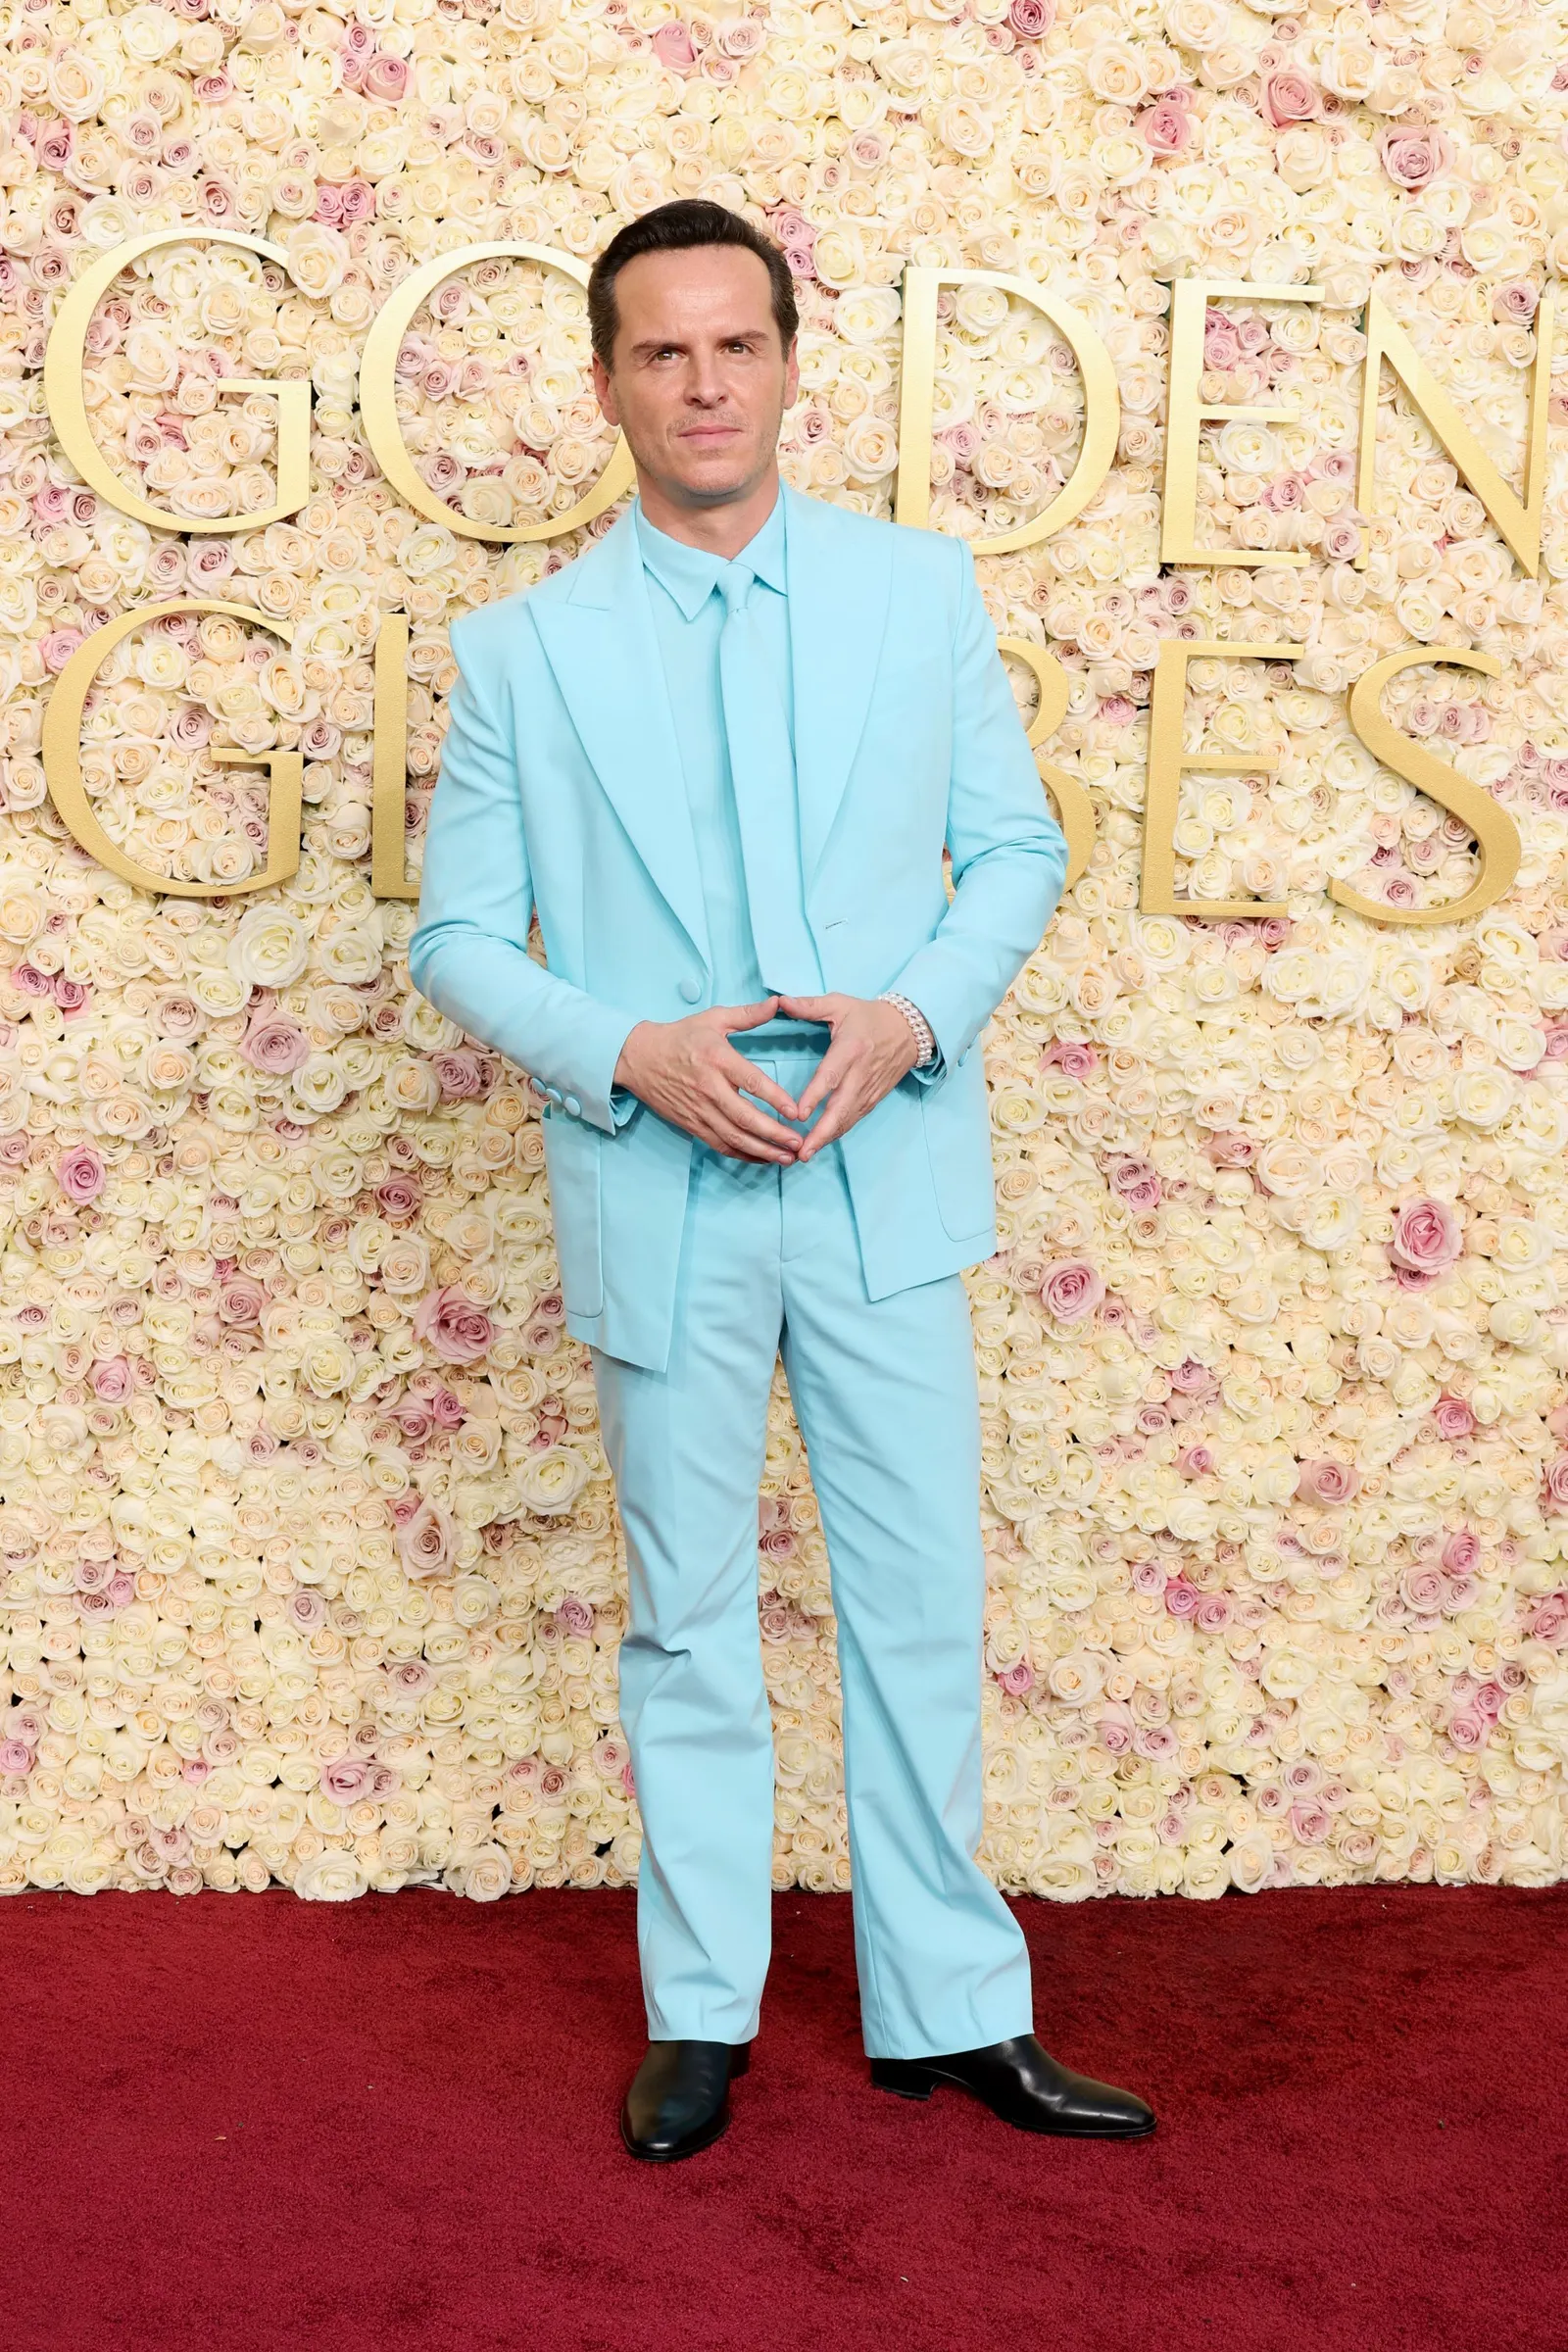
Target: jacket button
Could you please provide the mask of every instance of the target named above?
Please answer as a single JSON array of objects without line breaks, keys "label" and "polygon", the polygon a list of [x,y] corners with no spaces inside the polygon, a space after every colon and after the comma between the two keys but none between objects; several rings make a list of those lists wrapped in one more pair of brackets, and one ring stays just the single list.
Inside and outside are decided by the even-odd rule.
[{"label": "jacket button", "polygon": [[702,991],[700,982],[688,976],[678,983],[678,993],[682,1000],[689,1004],[695,1004],[700,998]]},{"label": "jacket button", "polygon": [[579,1116],[581,1112],[581,1104],[578,1099],[569,1095],[564,1098],[564,1107],[568,1114],[574,1117]]}]

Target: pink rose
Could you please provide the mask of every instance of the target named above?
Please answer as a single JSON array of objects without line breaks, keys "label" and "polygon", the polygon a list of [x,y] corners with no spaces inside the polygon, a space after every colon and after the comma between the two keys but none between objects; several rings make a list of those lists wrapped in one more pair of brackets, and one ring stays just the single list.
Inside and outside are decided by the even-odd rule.
[{"label": "pink rose", "polygon": [[259,1323],[267,1305],[267,1294],[263,1286],[252,1277],[236,1273],[227,1278],[220,1291],[218,1311],[221,1322],[234,1327],[252,1327]]},{"label": "pink rose", "polygon": [[480,1059],[470,1049],[459,1048],[432,1055],[432,1066],[444,1101],[471,1099],[484,1093],[484,1070]]},{"label": "pink rose", "polygon": [[1026,1658],[997,1676],[997,1680],[1003,1690],[1015,1696],[1023,1696],[1034,1686],[1035,1678],[1032,1665]]},{"label": "pink rose", "polygon": [[422,1298],[412,1316],[415,1335],[428,1344],[442,1360],[456,1364],[468,1364],[481,1359],[492,1344],[494,1329],[490,1316],[454,1285],[446,1285]]},{"label": "pink rose", "polygon": [[1167,95],[1159,98],[1136,117],[1136,126],[1143,136],[1152,155],[1169,157],[1180,153],[1190,144],[1193,133],[1192,120],[1186,108]]},{"label": "pink rose", "polygon": [[1092,1045],[1076,1041],[1056,1041],[1043,1052],[1041,1057],[1041,1068],[1054,1066],[1060,1068],[1064,1075],[1079,1081],[1087,1081],[1094,1076],[1099,1066],[1099,1054]]},{"label": "pink rose", "polygon": [[292,1627],[306,1633],[318,1632],[327,1621],[328,1613],[325,1601],[320,1593],[313,1590],[297,1591],[290,1596],[286,1613]]},{"label": "pink rose", "polygon": [[1058,1321],[1071,1324],[1095,1312],[1105,1297],[1105,1287],[1102,1277],[1086,1260],[1059,1261],[1048,1269],[1042,1287],[1042,1300],[1048,1311]]},{"label": "pink rose", "polygon": [[14,1738],[0,1741],[0,1777],[24,1775],[30,1772],[34,1760],[32,1750],[23,1741]]},{"label": "pink rose", "polygon": [[1265,77],[1260,98],[1261,113],[1272,127],[1281,128],[1291,123],[1310,119],[1318,112],[1319,93],[1308,76],[1299,68],[1288,66],[1276,69]]},{"label": "pink rose", "polygon": [[1127,1158],[1117,1163],[1110,1172],[1110,1188],[1131,1206],[1138,1209],[1152,1209],[1162,1200],[1162,1186],[1157,1172],[1150,1161],[1137,1158]]},{"label": "pink rose", "polygon": [[1205,1154],[1216,1167],[1243,1167],[1249,1165],[1255,1155],[1255,1146],[1251,1139],[1237,1131],[1216,1131],[1209,1136],[1204,1146]]},{"label": "pink rose", "polygon": [[1397,1212],[1388,1250],[1396,1276],[1417,1278],[1404,1287],[1422,1287],[1437,1279],[1454,1263],[1460,1252],[1461,1236],[1457,1218],[1450,1204],[1423,1196],[1404,1204]]},{"label": "pink rose", "polygon": [[1217,1394],[1219,1385],[1217,1377],[1210,1368],[1192,1358],[1186,1358],[1171,1375],[1172,1388],[1185,1396],[1207,1398]]},{"label": "pink rose", "polygon": [[1055,20],[1055,0],[1010,0],[1007,20],[1015,35],[1022,39],[1039,39],[1050,31]]},{"label": "pink rose", "polygon": [[395,1175],[384,1181],[376,1190],[376,1201],[381,1213],[393,1222],[403,1221],[416,1214],[421,1202],[421,1194],[417,1184],[412,1177]]},{"label": "pink rose", "polygon": [[1303,1499],[1325,1505],[1341,1504],[1353,1496],[1359,1487],[1359,1474],[1353,1467],[1330,1457],[1318,1457],[1301,1464],[1297,1494]]},{"label": "pink rose", "polygon": [[1215,1463],[1211,1449],[1206,1445],[1199,1445],[1184,1449],[1176,1456],[1176,1466],[1180,1474],[1186,1479],[1198,1479],[1214,1473]]},{"label": "pink rose", "polygon": [[421,1658],[385,1665],[385,1670],[389,1684],[399,1697],[416,1698],[422,1695],[434,1686],[434,1670]]},{"label": "pink rose", "polygon": [[1131,1750],[1135,1730],[1135,1722],[1129,1710],[1120,1704],[1109,1705],[1097,1726],[1097,1734],[1100,1743],[1110,1755],[1127,1754]]},{"label": "pink rose", "polygon": [[63,1154],[57,1166],[57,1177],[62,1189],[73,1201],[78,1204],[86,1204],[97,1197],[106,1182],[107,1170],[101,1155],[90,1146],[80,1145]]},{"label": "pink rose", "polygon": [[407,60],[378,52],[365,68],[363,88],[367,97],[390,103],[397,103],[405,97],[410,86],[411,73]]},{"label": "pink rose", "polygon": [[680,73],[689,72],[697,63],[697,53],[687,26],[676,19],[658,26],[651,36],[651,44],[661,63],[671,70]]},{"label": "pink rose", "polygon": [[239,1047],[241,1054],[258,1069],[272,1075],[285,1075],[300,1067],[309,1056],[311,1050],[306,1034],[296,1023],[281,1015],[273,1013],[258,1013],[251,1018]]},{"label": "pink rose", "polygon": [[1378,142],[1385,171],[1396,184],[1409,191],[1419,191],[1431,184],[1453,161],[1452,143],[1444,131],[1426,126],[1385,129]]},{"label": "pink rose", "polygon": [[1446,1725],[1447,1738],[1456,1746],[1467,1751],[1479,1750],[1487,1744],[1494,1727],[1485,1714],[1473,1703],[1455,1711]]},{"label": "pink rose", "polygon": [[1442,1566],[1452,1575],[1470,1576],[1480,1563],[1482,1549],[1479,1538],[1471,1530],[1460,1530],[1449,1536],[1444,1545],[1442,1553]]},{"label": "pink rose", "polygon": [[1465,1399],[1446,1393],[1439,1397],[1433,1409],[1433,1416],[1440,1433],[1446,1440],[1452,1442],[1468,1438],[1473,1434],[1476,1426],[1474,1413]]},{"label": "pink rose", "polygon": [[1539,1603],[1530,1622],[1529,1631],[1534,1639],[1555,1645],[1568,1634],[1568,1591],[1558,1591],[1548,1595]]},{"label": "pink rose", "polygon": [[1544,1474],[1545,1494],[1552,1505],[1559,1509],[1568,1509],[1568,1452],[1557,1456],[1546,1466]]},{"label": "pink rose", "polygon": [[1181,1576],[1172,1579],[1166,1586],[1163,1596],[1166,1609],[1174,1618],[1183,1619],[1194,1617],[1199,1607],[1201,1596],[1197,1588]]},{"label": "pink rose", "polygon": [[346,1807],[358,1801],[365,1793],[373,1772],[373,1765],[365,1759],[343,1757],[324,1765],[320,1774],[320,1788],[331,1800]]},{"label": "pink rose", "polygon": [[38,641],[38,652],[45,666],[53,675],[62,670],[82,641],[82,632],[66,626],[50,632]]},{"label": "pink rose", "polygon": [[1412,1564],[1403,1571],[1400,1580],[1400,1595],[1408,1609],[1419,1615],[1432,1616],[1439,1613],[1446,1596],[1446,1582],[1440,1570],[1431,1564]]},{"label": "pink rose", "polygon": [[126,1400],[132,1392],[134,1383],[130,1365],[122,1354],[96,1362],[91,1369],[90,1382],[94,1394],[101,1402],[117,1405]]},{"label": "pink rose", "polygon": [[1308,1798],[1299,1800],[1290,1806],[1288,1817],[1292,1832],[1300,1843],[1308,1845],[1320,1844],[1328,1838],[1332,1827],[1332,1817],[1321,1803]]},{"label": "pink rose", "polygon": [[420,1500],[414,1511],[399,1527],[397,1541],[399,1553],[406,1575],[416,1580],[438,1577],[449,1569],[455,1556],[457,1528],[448,1511],[439,1503],[427,1498]]}]

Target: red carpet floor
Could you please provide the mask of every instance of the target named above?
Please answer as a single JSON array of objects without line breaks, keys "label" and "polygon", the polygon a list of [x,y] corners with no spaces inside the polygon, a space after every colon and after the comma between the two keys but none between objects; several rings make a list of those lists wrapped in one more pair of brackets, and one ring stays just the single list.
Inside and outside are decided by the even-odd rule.
[{"label": "red carpet floor", "polygon": [[917,2107],[870,2091],[858,2045],[846,1899],[782,1897],[764,2029],[726,2142],[680,2168],[634,2167],[614,2138],[617,2096],[641,2047],[630,1896],[536,1892],[486,1907],[424,1891],[326,1908],[291,1896],[23,1895],[0,1904],[4,2052],[0,2062],[0,2347],[12,2352],[1566,2352],[1568,2337],[1568,1887],[1548,1890],[1376,1888],[1182,1901],[1025,1905],[1043,2035],[1073,2062],[1152,2094],[1163,2123],[1153,2141],[1115,2149],[1031,2139],[1007,2131],[955,2090]]}]

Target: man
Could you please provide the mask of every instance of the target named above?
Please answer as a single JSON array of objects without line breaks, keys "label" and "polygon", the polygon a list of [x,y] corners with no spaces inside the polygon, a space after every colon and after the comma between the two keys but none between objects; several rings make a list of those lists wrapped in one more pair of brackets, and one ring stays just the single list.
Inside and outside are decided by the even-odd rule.
[{"label": "man", "polygon": [[[543,1123],[568,1327],[590,1346],[631,1573],[620,1692],[644,1827],[638,1928],[651,2043],[621,2115],[632,2154],[669,2161],[716,2139],[755,2030],[768,1954],[774,1770],[757,1613],[757,1506],[771,1374],[781,1349],[823,1517],[838,1623],[858,1963],[872,2082],[913,2099],[951,2079],[1030,2131],[1133,2137],[1154,2127],[1142,2101],[1062,2069],[1032,2039],[1028,1955],[1017,1922],[972,1859],[981,1833],[979,1431],[970,1326],[959,1271],[997,1246],[980,1034],[1057,901],[1065,863],[963,545],[858,516],[781,489],[775,440],[798,384],[794,291],[783,256],[747,222],[710,202],[673,202],[619,231],[589,284],[595,389],[637,463],[638,500],[572,566],[453,627],[459,674],[433,808],[411,972],[438,1007],[530,1070],[548,1102]],[[548,968],[525,952],[537,906]]]}]

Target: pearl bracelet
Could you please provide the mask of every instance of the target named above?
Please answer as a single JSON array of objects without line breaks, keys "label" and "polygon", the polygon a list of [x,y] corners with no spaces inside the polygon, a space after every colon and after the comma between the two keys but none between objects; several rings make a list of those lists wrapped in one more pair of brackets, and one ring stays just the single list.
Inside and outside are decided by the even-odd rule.
[{"label": "pearl bracelet", "polygon": [[911,1001],[898,992],[888,991],[882,993],[878,1001],[885,1002],[897,1007],[906,1020],[915,1038],[917,1049],[916,1068],[926,1068],[938,1058],[938,1049],[934,1033],[925,1017]]}]

